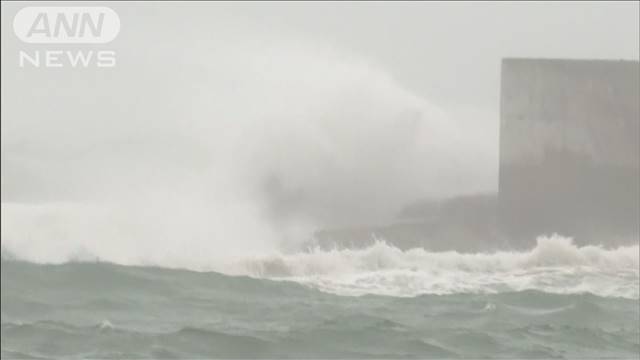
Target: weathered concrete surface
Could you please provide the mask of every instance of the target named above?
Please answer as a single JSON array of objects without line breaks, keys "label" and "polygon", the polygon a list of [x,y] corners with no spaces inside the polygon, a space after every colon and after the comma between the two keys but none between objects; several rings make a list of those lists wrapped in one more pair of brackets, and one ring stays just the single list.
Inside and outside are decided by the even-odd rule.
[{"label": "weathered concrete surface", "polygon": [[542,233],[555,232],[576,237],[579,242],[597,242],[610,243],[628,239],[637,239],[640,226],[640,66],[637,61],[511,59],[504,59],[502,66],[499,203],[501,221],[509,236],[524,241]]}]

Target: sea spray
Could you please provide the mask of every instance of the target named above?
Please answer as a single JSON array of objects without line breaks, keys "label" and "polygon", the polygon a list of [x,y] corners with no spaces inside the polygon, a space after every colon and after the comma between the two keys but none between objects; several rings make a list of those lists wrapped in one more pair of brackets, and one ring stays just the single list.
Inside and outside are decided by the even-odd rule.
[{"label": "sea spray", "polygon": [[[336,226],[381,223],[392,220],[403,206],[420,198],[491,189],[497,144],[491,128],[483,127],[473,119],[454,119],[438,106],[406,89],[382,68],[363,58],[337,49],[294,41],[265,42],[244,38],[240,47],[229,41],[218,43],[215,50],[196,42],[180,42],[191,56],[186,58],[172,50],[162,54],[180,71],[167,75],[166,69],[133,60],[126,65],[156,90],[141,96],[134,89],[123,88],[117,104],[99,88],[91,98],[73,96],[63,87],[46,99],[53,101],[73,98],[75,112],[58,112],[54,120],[27,116],[3,120],[2,165],[2,244],[14,254],[37,262],[60,262],[84,255],[121,264],[155,264],[196,269],[224,259],[289,250],[308,240],[314,230]],[[130,81],[117,70],[104,82]],[[198,79],[185,86],[184,79]]]},{"label": "sea spray", "polygon": [[482,253],[432,252],[419,248],[404,251],[380,241],[365,249],[342,249],[326,250],[314,249],[308,252],[251,259],[242,261],[229,268],[240,274],[247,274],[257,277],[296,281],[326,291],[343,295],[380,294],[395,296],[414,296],[422,294],[489,293],[533,289],[553,293],[592,293],[602,296],[615,296],[635,299],[639,298],[639,250],[637,245],[608,249],[593,245],[581,247],[575,246],[570,238],[554,235],[538,237],[536,246],[529,251]]}]

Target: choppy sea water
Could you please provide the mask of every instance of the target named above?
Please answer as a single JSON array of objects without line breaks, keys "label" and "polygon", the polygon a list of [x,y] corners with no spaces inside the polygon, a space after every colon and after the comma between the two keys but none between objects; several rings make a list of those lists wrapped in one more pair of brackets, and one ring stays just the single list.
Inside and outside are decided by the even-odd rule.
[{"label": "choppy sea water", "polygon": [[229,264],[232,275],[211,271],[194,271],[156,267],[128,266],[97,262],[75,262],[60,264],[42,264],[2,259],[1,305],[2,315],[1,345],[3,358],[189,358],[537,358],[638,358],[640,354],[640,308],[637,246],[607,250],[596,247],[577,248],[569,242],[546,239],[529,252],[484,254],[430,253],[421,249],[401,251],[383,243],[361,250],[316,251],[248,259]]}]

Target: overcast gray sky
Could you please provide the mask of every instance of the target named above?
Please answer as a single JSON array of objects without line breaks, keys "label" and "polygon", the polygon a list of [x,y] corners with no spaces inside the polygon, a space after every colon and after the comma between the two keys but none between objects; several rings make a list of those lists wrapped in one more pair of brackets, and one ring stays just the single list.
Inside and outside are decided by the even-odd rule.
[{"label": "overcast gray sky", "polygon": [[[117,42],[124,43],[145,37],[149,41],[134,44],[142,51],[161,41],[165,31],[177,32],[192,27],[233,33],[253,30],[271,32],[276,36],[294,36],[323,43],[360,54],[380,64],[404,85],[441,102],[476,104],[493,108],[497,107],[500,58],[507,57],[601,58],[612,59],[639,59],[639,2],[624,2],[560,2],[556,3],[516,2],[406,2],[343,3],[337,2],[297,3],[290,2],[272,3],[164,3],[110,4],[122,17],[122,32]],[[14,36],[10,28],[13,15],[22,5],[15,3],[3,3],[3,42],[9,46]],[[14,63],[15,54],[3,51],[3,63]],[[134,30],[145,33],[133,35]]]},{"label": "overcast gray sky", "polygon": [[[598,58],[611,59],[639,59],[639,2],[560,2],[556,3],[516,2],[456,2],[296,3],[287,2],[276,4],[201,5],[208,10],[198,14],[215,22],[218,17],[227,20],[237,16],[260,27],[285,29],[285,33],[294,33],[343,48],[368,57],[379,63],[405,85],[416,91],[441,101],[497,107],[500,58],[507,57]],[[191,14],[192,9],[182,5],[182,11],[176,12],[176,16]]]}]

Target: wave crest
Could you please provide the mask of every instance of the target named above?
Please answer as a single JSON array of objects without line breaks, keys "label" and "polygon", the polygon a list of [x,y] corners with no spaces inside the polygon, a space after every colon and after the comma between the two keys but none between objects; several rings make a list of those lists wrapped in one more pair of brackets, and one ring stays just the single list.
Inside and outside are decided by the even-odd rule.
[{"label": "wave crest", "polygon": [[278,276],[303,276],[341,274],[352,272],[374,271],[394,269],[421,270],[450,270],[492,272],[501,272],[526,268],[579,266],[615,270],[637,270],[639,263],[638,245],[607,249],[600,246],[591,245],[579,247],[573,243],[572,239],[556,235],[538,237],[536,246],[529,251],[521,252],[502,251],[493,253],[460,253],[455,251],[439,252],[430,252],[420,247],[404,251],[382,240],[377,241],[369,247],[362,249],[344,249],[322,250],[318,248],[311,249],[307,252],[287,255],[281,254],[254,258],[244,261],[240,264],[252,275],[269,277]]},{"label": "wave crest", "polygon": [[329,292],[350,295],[359,295],[368,293],[399,296],[413,296],[426,293],[438,294],[516,291],[532,289],[555,293],[576,293],[589,292],[602,296],[614,296],[638,299],[639,259],[638,245],[607,249],[600,246],[576,246],[570,238],[553,235],[539,237],[533,250],[519,252],[505,251],[489,253],[430,252],[421,248],[403,251],[383,241],[378,241],[366,249],[335,249],[327,251],[316,249],[301,253],[286,255],[281,254],[244,260],[233,264],[233,272],[257,277],[297,281]]}]

